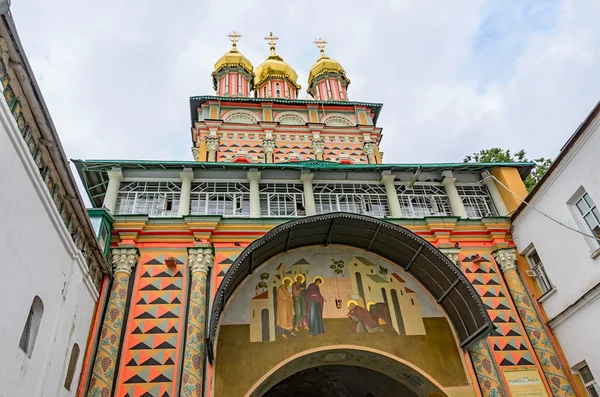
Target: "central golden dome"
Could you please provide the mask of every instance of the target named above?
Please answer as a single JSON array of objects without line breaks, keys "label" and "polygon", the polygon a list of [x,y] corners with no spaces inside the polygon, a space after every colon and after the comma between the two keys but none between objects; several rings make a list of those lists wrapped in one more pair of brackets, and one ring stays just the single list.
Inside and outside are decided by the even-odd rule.
[{"label": "central golden dome", "polygon": [[268,79],[272,77],[278,77],[287,79],[297,90],[301,87],[297,84],[298,76],[294,69],[279,56],[275,51],[275,46],[277,38],[271,34],[267,37],[270,48],[270,55],[265,61],[256,68],[255,75],[255,86],[257,87],[263,83]]}]

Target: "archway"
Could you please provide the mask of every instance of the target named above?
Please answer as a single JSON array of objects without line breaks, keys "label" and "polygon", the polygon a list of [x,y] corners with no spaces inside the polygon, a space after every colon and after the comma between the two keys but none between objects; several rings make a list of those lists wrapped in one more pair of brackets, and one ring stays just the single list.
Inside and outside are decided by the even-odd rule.
[{"label": "archway", "polygon": [[486,336],[493,330],[493,325],[478,294],[459,269],[431,244],[407,229],[385,221],[367,216],[347,213],[331,213],[294,220],[278,226],[248,246],[235,261],[225,276],[216,294],[211,313],[208,340],[208,352],[211,363],[215,355],[214,345],[217,335],[221,314],[237,287],[259,266],[279,254],[303,247],[341,245],[358,248],[379,256],[399,266],[417,280],[430,294],[445,312],[453,327],[459,342],[460,347],[464,348]]},{"label": "archway", "polygon": [[249,390],[245,397],[284,397],[306,396],[346,397],[391,396],[425,397],[434,395],[440,397],[447,395],[439,384],[427,374],[408,363],[381,351],[349,345],[340,345],[320,349],[316,349],[298,354],[285,360],[262,378]]}]

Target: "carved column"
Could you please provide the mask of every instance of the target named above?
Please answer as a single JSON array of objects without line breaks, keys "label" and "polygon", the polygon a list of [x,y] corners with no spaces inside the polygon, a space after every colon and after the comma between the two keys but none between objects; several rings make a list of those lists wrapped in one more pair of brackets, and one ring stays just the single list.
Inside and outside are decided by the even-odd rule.
[{"label": "carved column", "polygon": [[114,273],[113,282],[104,317],[90,384],[87,396],[109,396],[112,390],[116,369],[117,356],[120,349],[119,345],[124,321],[124,314],[128,289],[128,285],[132,269],[137,263],[137,249],[117,249],[112,250]]},{"label": "carved column", "polygon": [[367,156],[368,162],[369,164],[373,164],[377,163],[375,155],[376,142],[372,141],[368,141],[363,143],[363,150]]},{"label": "carved column", "polygon": [[439,248],[440,252],[441,252],[454,264],[460,269],[461,269],[461,267],[458,255],[460,252],[460,248]]},{"label": "carved column", "polygon": [[274,149],[276,145],[276,143],[274,139],[270,138],[264,138],[263,141],[263,149],[265,153],[265,162],[268,163],[273,163],[274,161]]},{"label": "carved column", "polygon": [[312,141],[312,150],[314,154],[316,160],[321,161],[323,161],[324,157],[323,155],[324,149],[324,141],[322,140],[316,140]]},{"label": "carved column", "polygon": [[496,250],[493,254],[502,271],[506,283],[532,345],[554,397],[563,397],[572,396],[574,392],[571,380],[562,364],[558,351],[546,329],[541,316],[520,276],[516,263],[516,254],[513,248]]},{"label": "carved column", "polygon": [[455,185],[456,179],[453,175],[451,171],[443,171],[442,174],[443,179],[442,182],[447,194],[452,212],[453,215],[463,218],[468,218],[464,205]]},{"label": "carved column", "polygon": [[486,186],[490,194],[490,196],[500,216],[507,216],[509,212],[508,211],[505,205],[501,195],[499,191],[495,181],[489,171],[484,171],[481,175],[483,179],[483,182]]},{"label": "carved column", "polygon": [[103,203],[103,206],[112,213],[114,213],[120,185],[123,179],[123,174],[121,168],[114,168],[107,172],[109,181]]},{"label": "carved column", "polygon": [[402,213],[395,185],[394,184],[395,176],[389,171],[382,171],[381,183],[385,186],[387,197],[388,203],[390,210],[391,217],[396,218],[402,218]]},{"label": "carved column", "polygon": [[191,270],[191,277],[190,298],[188,311],[186,337],[183,364],[183,372],[180,395],[184,397],[193,396],[202,396],[203,392],[205,337],[206,303],[207,275],[208,271],[213,265],[213,256],[212,249],[208,248],[202,249],[189,249],[188,265]]},{"label": "carved column", "polygon": [[217,153],[219,145],[220,142],[218,137],[207,137],[206,139],[206,143],[208,152],[208,156],[207,161],[210,162],[216,162],[217,160]]},{"label": "carved column", "polygon": [[305,210],[307,216],[317,215],[312,184],[313,179],[314,175],[306,170],[302,170],[300,178],[303,183],[303,190]]},{"label": "carved column", "polygon": [[198,147],[194,146],[191,149],[193,156],[194,161],[200,161],[200,152]]},{"label": "carved column", "polygon": [[504,397],[509,396],[502,382],[500,372],[496,362],[493,356],[487,339],[481,340],[480,341],[468,349],[483,397]]}]

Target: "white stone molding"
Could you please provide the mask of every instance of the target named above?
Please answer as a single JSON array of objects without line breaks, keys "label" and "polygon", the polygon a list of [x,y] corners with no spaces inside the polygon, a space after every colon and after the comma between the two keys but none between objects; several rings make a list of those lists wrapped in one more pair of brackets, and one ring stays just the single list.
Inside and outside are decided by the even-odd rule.
[{"label": "white stone molding", "polygon": [[199,161],[200,151],[199,153],[199,148],[195,146],[194,145],[191,149],[193,157],[193,158],[195,161]]},{"label": "white stone molding", "polygon": [[509,213],[505,205],[501,195],[493,177],[489,171],[483,171],[481,175],[483,179],[482,181],[486,186],[489,192],[493,202],[500,216],[507,216]]},{"label": "white stone molding", "polygon": [[337,115],[330,115],[328,116],[323,118],[322,122],[327,126],[336,127],[342,127],[353,126],[355,125],[352,121],[345,117]]},{"label": "white stone molding", "polygon": [[322,156],[324,149],[324,141],[322,140],[313,140],[312,143],[312,150],[315,155],[321,154]]},{"label": "white stone molding", "polygon": [[439,251],[443,253],[449,260],[459,268],[461,268],[460,263],[458,256],[460,249],[458,248],[440,248]]},{"label": "white stone molding", "polygon": [[286,114],[279,118],[279,123],[282,125],[303,125],[305,124],[304,120],[296,115],[290,114]]},{"label": "white stone molding", "polygon": [[272,153],[274,150],[276,146],[276,142],[274,139],[264,138],[262,142],[263,149],[265,152],[266,153]]},{"label": "white stone molding", "polygon": [[107,172],[109,181],[103,203],[103,207],[104,207],[112,213],[114,213],[121,182],[123,181],[123,174],[121,168],[114,168]]},{"label": "white stone molding", "polygon": [[212,138],[214,137],[208,137],[205,139],[206,141],[208,151],[217,151],[220,143],[220,141],[218,137]]},{"label": "white stone molding", "polygon": [[391,216],[394,218],[402,218],[402,213],[395,185],[394,184],[395,176],[391,174],[389,170],[382,172],[381,182],[380,183],[384,185],[386,191],[388,203],[390,210]]},{"label": "white stone molding", "polygon": [[461,198],[457,191],[455,183],[457,179],[453,176],[452,171],[443,171],[442,174],[443,179],[441,184],[445,188],[449,201],[452,212],[454,216],[458,216],[462,218],[468,218],[467,213]]},{"label": "white stone molding", "polygon": [[513,269],[517,269],[516,262],[516,254],[514,248],[504,248],[506,249],[501,249],[494,252],[493,255],[496,261],[500,267],[503,272]]},{"label": "white stone molding", "polygon": [[374,155],[376,146],[376,142],[370,141],[366,142],[364,142],[363,147],[364,152],[369,156]]},{"label": "white stone molding", "polygon": [[127,248],[119,249],[121,248],[116,248],[112,250],[112,261],[113,265],[114,273],[122,272],[131,275],[132,268],[137,264],[138,254],[137,249]]},{"label": "white stone molding", "polygon": [[252,124],[257,124],[259,121],[257,117],[253,114],[249,112],[236,111],[234,114],[228,115],[224,121],[226,123]]}]

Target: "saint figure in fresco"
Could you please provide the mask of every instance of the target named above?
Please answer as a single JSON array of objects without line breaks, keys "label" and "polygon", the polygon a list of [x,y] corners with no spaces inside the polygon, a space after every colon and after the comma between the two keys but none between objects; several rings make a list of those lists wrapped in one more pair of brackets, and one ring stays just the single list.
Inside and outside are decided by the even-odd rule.
[{"label": "saint figure in fresco", "polygon": [[306,294],[305,277],[302,273],[295,276],[295,281],[292,287],[292,292],[294,307],[294,329],[297,333],[299,331],[299,327],[303,327],[307,330],[309,329],[307,324],[306,313],[307,309],[306,300]]},{"label": "saint figure in fresco", "polygon": [[290,276],[283,279],[283,284],[277,290],[276,298],[277,304],[277,330],[282,336],[282,337],[287,339],[287,335],[295,336],[293,331],[294,325],[293,326],[294,314],[294,305],[292,296],[289,291],[291,280]]},{"label": "saint figure in fresco", "polygon": [[361,333],[371,333],[382,332],[384,331],[373,317],[369,311],[361,306],[356,305],[355,301],[349,301],[348,306],[349,312],[348,310],[347,317],[352,321],[352,325],[349,332],[352,334]]},{"label": "saint figure in fresco", "polygon": [[323,284],[323,279],[320,277],[316,277],[306,290],[306,305],[308,326],[310,335],[324,334],[323,311],[323,306],[326,301],[322,295],[319,286]]}]

